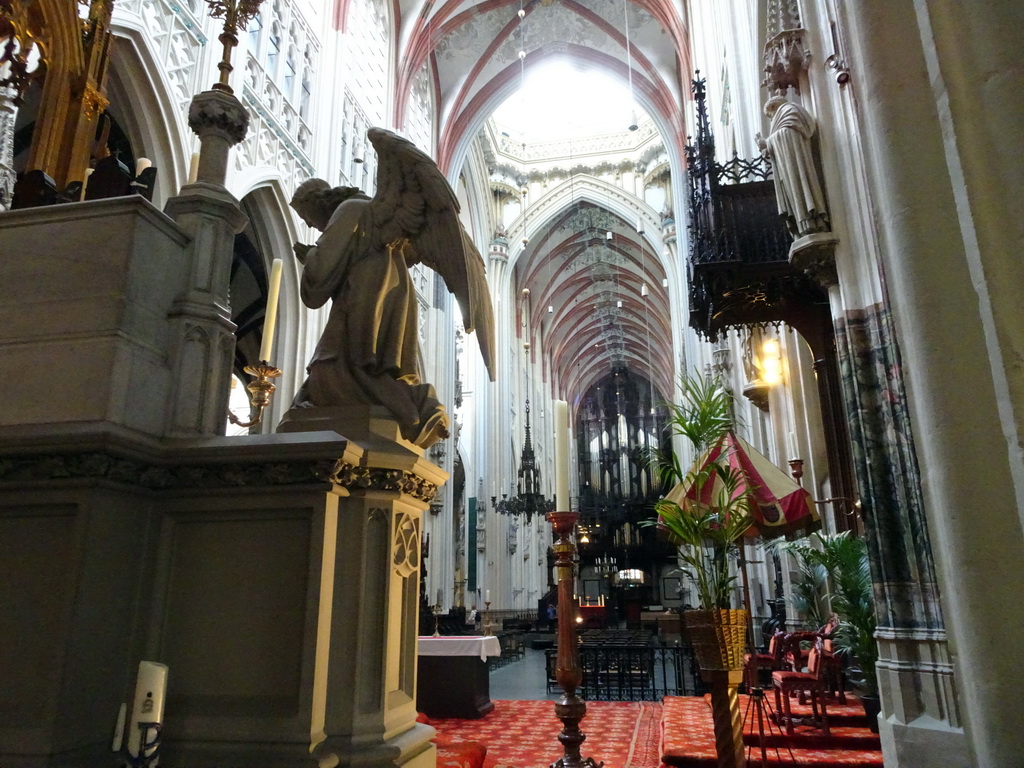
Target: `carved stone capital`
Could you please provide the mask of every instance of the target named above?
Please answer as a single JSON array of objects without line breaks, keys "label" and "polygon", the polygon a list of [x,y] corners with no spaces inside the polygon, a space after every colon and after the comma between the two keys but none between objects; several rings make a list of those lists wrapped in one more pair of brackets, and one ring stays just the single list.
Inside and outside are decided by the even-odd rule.
[{"label": "carved stone capital", "polygon": [[792,266],[803,271],[822,286],[825,290],[834,285],[838,285],[838,276],[835,261],[835,252],[838,241],[831,232],[819,232],[800,236],[794,240],[789,252],[789,260]]},{"label": "carved stone capital", "polygon": [[769,39],[764,46],[764,60],[766,77],[763,83],[770,93],[785,93],[790,86],[800,92],[799,82],[801,73],[807,70],[810,62],[810,53],[804,42],[804,28],[786,29]]},{"label": "carved stone capital", "polygon": [[219,136],[232,145],[238,144],[245,138],[249,123],[249,114],[240,101],[232,95],[222,91],[211,90],[197,94],[193,99],[189,108],[188,121],[190,128],[202,139],[205,135],[212,134]]}]

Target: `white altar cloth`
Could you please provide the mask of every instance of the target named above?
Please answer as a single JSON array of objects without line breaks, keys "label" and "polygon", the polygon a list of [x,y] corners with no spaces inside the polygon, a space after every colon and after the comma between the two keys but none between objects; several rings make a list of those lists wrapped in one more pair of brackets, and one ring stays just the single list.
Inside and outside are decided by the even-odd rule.
[{"label": "white altar cloth", "polygon": [[500,656],[501,650],[498,638],[493,636],[443,636],[439,637],[427,636],[418,638],[418,652],[420,656],[474,656],[479,655],[480,661],[486,661],[487,657]]}]

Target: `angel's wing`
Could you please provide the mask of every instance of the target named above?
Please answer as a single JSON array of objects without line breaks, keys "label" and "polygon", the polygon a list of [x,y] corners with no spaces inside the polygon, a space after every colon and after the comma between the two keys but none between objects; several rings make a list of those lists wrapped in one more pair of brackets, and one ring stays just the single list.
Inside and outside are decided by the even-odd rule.
[{"label": "angel's wing", "polygon": [[367,134],[378,155],[377,190],[367,213],[365,230],[378,248],[407,239],[416,259],[438,272],[460,304],[466,332],[475,332],[484,362],[493,381],[493,313],[486,281],[484,262],[458,218],[460,206],[454,192],[432,159],[404,138],[384,129],[371,128]]}]

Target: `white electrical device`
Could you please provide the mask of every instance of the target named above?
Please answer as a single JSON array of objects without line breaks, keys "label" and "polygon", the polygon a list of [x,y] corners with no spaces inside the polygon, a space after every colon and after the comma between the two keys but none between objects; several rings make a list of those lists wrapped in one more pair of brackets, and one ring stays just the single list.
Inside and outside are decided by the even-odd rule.
[{"label": "white electrical device", "polygon": [[[142,739],[144,731],[148,743],[152,742],[158,731],[151,727],[142,728],[139,724],[162,724],[168,674],[168,666],[156,662],[140,661],[132,713],[127,725],[128,731],[128,752],[133,757],[139,757],[143,747]],[[155,747],[145,749],[147,756],[155,752]]]}]

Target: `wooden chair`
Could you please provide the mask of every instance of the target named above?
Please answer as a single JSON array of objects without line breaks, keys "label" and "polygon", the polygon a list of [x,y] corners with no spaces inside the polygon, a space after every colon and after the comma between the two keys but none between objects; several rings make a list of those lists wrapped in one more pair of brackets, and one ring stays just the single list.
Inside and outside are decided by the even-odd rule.
[{"label": "wooden chair", "polygon": [[772,636],[766,653],[750,653],[745,656],[746,681],[748,688],[761,687],[766,687],[761,684],[761,670],[777,671],[783,668],[783,655],[786,648],[786,634],[781,629],[777,629]]},{"label": "wooden chair", "polygon": [[[814,725],[820,725],[826,737],[830,735],[825,696],[826,681],[825,672],[827,664],[825,658],[824,640],[819,636],[808,656],[808,672],[779,670],[772,673],[772,680],[775,698],[777,716],[784,722],[788,736],[794,736],[794,718],[791,711],[790,698],[793,694],[809,695]],[[820,719],[818,711],[819,703],[821,708]]]}]

